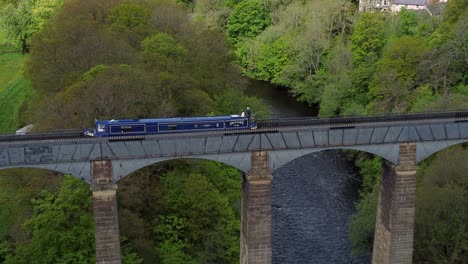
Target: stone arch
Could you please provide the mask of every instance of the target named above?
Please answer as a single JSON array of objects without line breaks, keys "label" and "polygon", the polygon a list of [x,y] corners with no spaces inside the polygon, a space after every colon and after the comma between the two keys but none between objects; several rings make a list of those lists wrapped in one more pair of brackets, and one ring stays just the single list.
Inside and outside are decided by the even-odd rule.
[{"label": "stone arch", "polygon": [[139,159],[131,159],[113,160],[113,171],[114,183],[121,179],[130,174],[144,167],[154,164],[170,160],[179,159],[202,159],[215,161],[227,164],[238,169],[243,172],[249,171],[251,166],[251,156],[250,152],[243,152],[239,153],[218,154],[198,155],[177,156],[169,157],[149,158]]},{"label": "stone arch", "polygon": [[[238,153],[215,154],[199,155],[194,155],[151,158],[129,159],[118,159],[112,160],[113,180],[115,182],[137,170],[152,164],[175,159],[191,159],[189,158],[198,159],[203,159],[217,161],[234,167],[243,172],[249,171],[251,166],[250,152],[240,152]],[[89,184],[91,184],[91,160],[89,161],[54,163],[13,166],[0,167],[1,169],[18,168],[40,168],[72,175],[83,180]]]},{"label": "stone arch", "polygon": [[84,181],[90,184],[91,182],[90,162],[86,161],[84,162],[63,163],[45,164],[23,165],[17,166],[13,166],[1,167],[0,170],[6,169],[25,168],[29,168],[44,169],[71,175]]},{"label": "stone arch", "polygon": [[298,149],[283,150],[273,151],[270,152],[270,168],[272,172],[287,163],[302,156],[310,154],[316,152],[327,150],[337,149],[346,150],[355,150],[367,152],[381,157],[386,160],[394,164],[398,164],[399,156],[399,144],[383,144],[379,145],[370,145],[343,147],[332,147],[320,148]]},{"label": "stone arch", "polygon": [[429,157],[442,150],[458,144],[468,143],[468,139],[463,139],[465,140],[446,140],[442,141],[426,142],[417,142],[416,145],[416,162],[418,163]]}]

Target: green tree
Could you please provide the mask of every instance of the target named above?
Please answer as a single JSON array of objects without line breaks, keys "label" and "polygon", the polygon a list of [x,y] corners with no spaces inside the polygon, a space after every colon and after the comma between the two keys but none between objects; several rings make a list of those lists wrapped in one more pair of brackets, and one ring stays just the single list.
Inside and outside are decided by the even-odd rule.
[{"label": "green tree", "polygon": [[[241,178],[239,173],[236,169],[217,162],[188,160],[189,161],[172,161],[142,169],[135,174],[125,178],[119,183],[119,190],[118,194],[121,231],[122,235],[128,237],[129,245],[137,250],[138,254],[144,258],[147,263],[237,263],[239,251],[240,204]],[[207,214],[199,219],[198,214]],[[199,238],[194,241],[194,234]]]},{"label": "green tree", "polygon": [[180,68],[186,59],[188,54],[188,50],[177,42],[173,37],[166,33],[158,33],[150,37],[145,38],[142,42],[144,60],[150,67],[168,71],[173,72]]},{"label": "green tree", "polygon": [[343,111],[343,105],[346,100],[346,94],[351,88],[351,80],[349,71],[350,71],[352,61],[352,57],[349,45],[338,38],[334,46],[329,52],[327,60],[325,64],[326,70],[328,72],[327,79],[323,87],[323,91],[320,98],[320,109],[319,116],[334,116]]},{"label": "green tree", "polygon": [[[175,171],[167,173],[162,179],[167,191],[164,199],[167,209],[166,216],[159,219],[155,227],[156,248],[159,252],[168,250],[163,256],[163,263],[169,263],[169,259],[192,259],[197,263],[238,263],[238,248],[239,224],[239,218],[240,178],[238,172],[231,168],[209,162],[198,162],[193,165],[194,170],[181,167],[177,167]],[[196,171],[204,171],[203,175]],[[228,192],[227,196],[222,192]]]},{"label": "green tree", "polygon": [[375,232],[376,208],[378,205],[378,187],[376,190],[368,194],[359,201],[356,205],[356,213],[351,216],[349,227],[349,238],[351,242],[351,251],[353,255],[358,256],[362,254],[367,252],[372,251],[373,244]]},{"label": "green tree", "polygon": [[7,258],[11,258],[11,254],[12,254],[10,246],[11,245],[7,242],[5,241],[0,243],[0,260],[3,264],[5,262]]},{"label": "green tree", "polygon": [[271,80],[273,83],[286,85],[291,84],[281,77],[287,65],[292,64],[293,52],[290,47],[289,41],[282,37],[269,40],[264,39],[269,37],[265,35],[266,36],[260,36],[256,42],[246,42],[240,45],[240,47],[236,51],[242,65],[244,66],[246,75],[253,78],[266,81]]},{"label": "green tree", "polygon": [[447,185],[442,187],[435,186],[427,187],[417,193],[418,194],[415,240],[415,260],[419,263],[432,263],[461,264],[466,262],[467,253],[466,246],[466,242],[468,238],[466,224],[468,217],[466,211],[468,204],[466,200],[467,193],[466,186]]},{"label": "green tree", "polygon": [[92,201],[88,185],[80,180],[70,176],[66,176],[57,194],[44,190],[38,198],[33,199],[33,203],[34,207],[32,216],[25,222],[25,227],[31,234],[31,242],[19,246],[16,250],[16,256],[12,258],[7,258],[6,263],[94,263],[94,227],[92,215]]},{"label": "green tree", "polygon": [[[11,175],[15,175],[15,183],[23,186],[21,195],[13,198],[36,196],[31,200],[32,212],[24,211],[25,205],[16,203],[15,206],[20,208],[22,214],[26,214],[29,218],[25,221],[20,217],[16,217],[17,225],[24,227],[11,230],[10,239],[14,240],[12,244],[6,242],[2,234],[0,245],[0,259],[5,263],[94,263],[95,252],[94,239],[94,224],[92,212],[92,198],[89,185],[74,177],[51,174],[45,176],[43,171],[32,170],[28,174],[28,170],[13,170]],[[134,253],[132,247],[127,244],[124,238],[122,243],[122,251],[123,263],[132,264],[141,263],[141,259]],[[26,232],[30,235],[25,238],[17,239]],[[43,189],[39,194],[38,188]],[[13,189],[14,184],[8,186]],[[49,178],[46,182],[43,178]],[[21,183],[24,179],[27,183]]]},{"label": "green tree", "polygon": [[468,240],[468,229],[466,225],[468,218],[468,201],[466,198],[468,194],[468,179],[467,175],[468,165],[466,161],[468,157],[468,152],[466,148],[458,147],[453,147],[437,154],[435,158],[418,173],[418,179],[416,207],[414,260],[420,263],[465,263],[468,252],[466,248],[466,243]]},{"label": "green tree", "polygon": [[403,36],[403,37],[393,40],[385,51],[381,58],[377,63],[377,72],[371,88],[371,92],[378,102],[378,107],[380,111],[385,110],[395,112],[405,112],[410,110],[411,104],[411,93],[417,86],[417,67],[422,59],[428,54],[429,50],[423,41],[417,37]]},{"label": "green tree", "polygon": [[418,87],[413,94],[413,99],[411,109],[411,111],[416,112],[422,112],[428,109],[435,110],[439,109],[441,110],[443,109],[442,105],[439,105],[439,101],[440,103],[442,98],[441,98],[440,94],[436,93],[434,93],[430,87],[426,85],[424,86]]},{"label": "green tree", "polygon": [[149,24],[151,14],[151,10],[145,7],[135,3],[126,3],[124,2],[112,8],[109,13],[107,17],[107,22],[111,30],[116,32],[119,37],[126,37],[129,43],[133,46],[137,46],[143,38],[147,36],[151,32],[151,28]]},{"label": "green tree", "polygon": [[33,207],[31,203],[32,198],[39,196],[40,192],[45,190],[54,191],[58,189],[62,181],[63,177],[54,173],[45,170],[31,169],[11,169],[9,170],[2,170],[0,174],[0,241],[1,247],[0,262],[3,263],[8,255],[13,256],[17,247],[30,241],[30,232],[23,227],[23,223],[27,220],[32,213]]},{"label": "green tree", "polygon": [[196,0],[176,0],[176,2],[181,3],[191,8],[191,11],[194,12],[195,6],[197,2]]},{"label": "green tree", "polygon": [[[116,38],[97,23],[83,18],[89,16],[89,10],[81,10],[78,8],[85,8],[80,6],[75,2],[71,2],[66,4],[63,10],[56,15],[44,29],[34,35],[32,42],[31,53],[26,65],[26,75],[32,80],[34,88],[44,95],[49,94],[53,94],[74,83],[80,79],[82,74],[94,67],[101,64],[129,64],[136,61],[134,51],[126,41]],[[83,17],[78,15],[74,15],[73,12],[82,13]],[[98,0],[95,5],[99,5]]]},{"label": "green tree", "polygon": [[13,41],[20,45],[23,53],[29,53],[30,39],[33,34],[42,28],[45,23],[54,13],[58,9],[62,6],[64,0],[23,0],[18,2],[15,4],[11,3],[5,6],[0,13],[0,22],[4,27],[8,33],[8,37]]},{"label": "green tree", "polygon": [[338,87],[332,84],[328,84],[323,87],[324,89],[323,93],[321,94],[320,103],[320,107],[319,116],[324,117],[328,117],[335,116],[338,114],[338,110],[340,107],[343,96],[340,92]]},{"label": "green tree", "polygon": [[419,12],[412,10],[408,10],[407,8],[403,8],[395,15],[385,17],[386,33],[387,37],[390,38],[395,37],[410,36],[418,34],[421,29],[419,28],[419,24],[423,24],[423,16],[419,16]]},{"label": "green tree", "polygon": [[[135,117],[162,116],[173,116],[176,111],[172,105],[171,96],[171,87],[163,87],[159,86],[156,78],[161,76],[150,76],[144,70],[125,65],[117,65],[103,66],[101,65],[94,68],[82,75],[82,79],[69,86],[55,96],[42,102],[42,111],[38,112],[36,118],[42,121],[36,127],[40,130],[66,128],[87,127],[91,126],[95,118],[105,119]],[[66,117],[68,121],[64,124],[56,121]],[[169,92],[164,90],[168,88]]]},{"label": "green tree", "polygon": [[445,27],[444,37],[442,40],[438,38],[438,33],[435,33],[433,37],[435,46],[432,52],[421,65],[420,73],[421,79],[425,79],[432,88],[444,95],[450,94],[453,88],[460,84],[466,84],[468,80],[468,44],[468,34],[466,34],[468,27],[468,9],[466,9],[465,16],[460,17],[458,21],[454,22],[450,27]]},{"label": "green tree", "polygon": [[179,242],[168,241],[164,241],[157,247],[157,251],[161,254],[161,263],[164,264],[180,263],[189,264],[195,264],[200,263],[195,260],[189,255],[184,252],[184,249],[188,248],[187,247],[187,245],[183,243]]},{"label": "green tree", "polygon": [[129,242],[127,238],[121,236],[120,239],[121,251],[122,263],[125,264],[139,264],[143,263],[143,258],[140,257],[134,250]]},{"label": "green tree", "polygon": [[229,18],[226,29],[230,40],[234,44],[238,42],[243,38],[251,38],[256,36],[270,24],[270,21],[267,10],[261,2],[257,0],[243,0],[234,6],[234,9]]},{"label": "green tree", "polygon": [[169,263],[198,263],[191,256],[186,253],[190,246],[184,239],[183,232],[186,227],[185,224],[185,219],[180,218],[176,215],[170,215],[166,216],[161,216],[159,220],[160,224],[155,227],[154,231],[155,235],[158,239],[156,239],[163,242],[158,243],[156,250],[160,255],[161,263],[171,264]]},{"label": "green tree", "polygon": [[21,0],[0,0],[0,7],[4,5],[10,4],[14,4],[16,7]]},{"label": "green tree", "polygon": [[[174,4],[163,2],[148,3],[144,5],[130,4],[117,4],[109,7],[100,0],[82,5],[77,1],[67,2],[64,7],[50,22],[46,27],[34,36],[32,51],[27,67],[27,74],[32,80],[34,86],[42,95],[36,119],[43,121],[37,127],[42,129],[53,128],[64,113],[70,115],[69,126],[90,126],[95,117],[104,118],[145,116],[204,115],[215,111],[215,97],[230,89],[241,89],[246,85],[241,77],[239,68],[232,65],[231,61],[232,57],[222,35],[211,30],[197,31],[199,27],[205,27],[200,23],[192,22],[179,10],[175,10],[175,17],[165,19],[163,10],[175,8]],[[115,33],[121,32],[125,35],[134,33],[141,37],[146,36],[137,46],[128,38]],[[140,31],[159,33],[150,36],[138,35]],[[111,80],[119,80],[126,84],[127,89]],[[140,11],[144,12],[144,18],[135,18]],[[99,70],[100,65],[107,65],[105,69]],[[77,97],[84,100],[78,104]],[[137,76],[141,81],[133,81]],[[114,109],[111,113],[104,109]],[[116,86],[111,88],[110,83]]]},{"label": "green tree", "polygon": [[259,98],[255,97],[244,96],[240,90],[230,89],[215,98],[216,104],[216,108],[215,115],[223,115],[236,114],[240,113],[249,107],[253,110],[253,114],[256,118],[261,119],[265,119],[269,117],[271,113],[271,111]]},{"label": "green tree", "polygon": [[147,9],[137,4],[131,3],[122,3],[111,9],[107,18],[109,24],[111,29],[121,32],[128,30],[137,31],[143,31],[147,30],[149,23],[150,14],[150,10]]},{"label": "green tree", "polygon": [[466,0],[452,0],[447,2],[447,6],[442,15],[443,17],[443,25],[441,26],[439,31],[442,33],[448,28],[455,23],[461,18],[466,17],[464,14],[468,8],[468,1]]},{"label": "green tree", "polygon": [[360,200],[356,204],[356,212],[351,218],[349,228],[349,238],[351,243],[352,255],[359,255],[373,250],[372,249],[375,231],[376,211],[378,203],[378,197],[380,188],[382,160],[380,157],[371,157],[367,154],[360,153],[355,160],[355,164],[359,169],[359,173],[362,181],[359,192],[360,196]]},{"label": "green tree", "polygon": [[163,196],[166,191],[163,184],[160,181],[161,174],[168,170],[168,164],[167,164],[151,166],[140,170],[120,180],[118,184],[119,191],[117,193],[118,202],[120,234],[128,239],[128,245],[132,248],[148,263],[160,263],[160,252],[154,251],[153,238],[154,221],[165,214]]},{"label": "green tree", "polygon": [[352,87],[349,92],[350,101],[354,101],[362,107],[366,105],[369,101],[367,94],[371,80],[375,71],[375,63],[378,59],[385,44],[385,36],[383,19],[381,13],[365,13],[361,14],[351,37],[351,43],[350,45],[353,57],[353,68],[350,75],[352,83]]},{"label": "green tree", "polygon": [[383,48],[385,44],[384,25],[381,13],[364,13],[360,15],[360,16],[355,28],[354,32],[351,37],[351,48],[353,55],[354,65],[359,64],[373,58],[379,57]]}]

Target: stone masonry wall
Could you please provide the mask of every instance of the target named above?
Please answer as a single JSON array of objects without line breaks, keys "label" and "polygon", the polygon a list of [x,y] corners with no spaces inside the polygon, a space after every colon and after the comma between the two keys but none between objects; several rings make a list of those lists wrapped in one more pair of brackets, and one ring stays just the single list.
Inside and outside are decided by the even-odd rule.
[{"label": "stone masonry wall", "polygon": [[95,226],[96,259],[96,263],[105,264],[120,264],[121,262],[117,206],[116,193],[117,185],[112,183],[112,164],[110,160],[103,160],[101,161],[93,161],[91,164],[92,177],[93,207]]},{"label": "stone masonry wall", "polygon": [[252,170],[244,177],[243,186],[243,190],[241,220],[241,231],[240,264],[270,264],[272,255],[271,238],[271,182],[272,178],[269,166],[268,152],[252,152],[251,158]]},{"label": "stone masonry wall", "polygon": [[374,244],[373,257],[372,262],[376,264],[408,264],[412,263],[413,242],[414,230],[415,205],[416,183],[416,145],[413,143],[404,143],[400,145],[399,164],[396,166],[383,161],[382,170],[382,180],[381,184],[378,204]]}]

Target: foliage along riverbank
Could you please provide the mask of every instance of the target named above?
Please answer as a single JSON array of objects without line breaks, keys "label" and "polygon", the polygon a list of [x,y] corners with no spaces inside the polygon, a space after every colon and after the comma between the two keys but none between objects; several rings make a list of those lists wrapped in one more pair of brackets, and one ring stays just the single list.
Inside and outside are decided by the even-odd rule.
[{"label": "foliage along riverbank", "polygon": [[[383,13],[359,13],[354,3],[345,0],[325,1],[236,1],[229,1],[198,1],[194,10],[225,32],[236,51],[236,58],[247,76],[287,87],[298,100],[320,106],[319,116],[351,115],[460,109],[468,108],[468,2],[464,0],[450,0],[441,16],[432,16],[427,13],[404,10],[397,14]],[[451,148],[422,163],[418,177],[415,244],[414,261],[419,262],[450,263],[462,263],[468,254],[464,245],[468,229],[460,222],[468,219],[468,213],[443,208],[461,208],[466,205],[467,187],[465,162],[461,158],[450,170],[444,171],[445,164],[441,160],[454,156],[466,156],[468,152],[467,146]],[[356,165],[360,168],[362,183],[356,215],[351,218],[350,235],[354,254],[372,250],[377,200],[380,181],[381,159],[362,154],[355,154]],[[196,1],[180,1],[192,4]]]},{"label": "foliage along riverbank", "polygon": [[467,108],[467,85],[468,59],[466,51],[467,11],[467,0],[454,0],[449,2],[445,11],[441,16],[431,16],[426,12],[413,12],[404,10],[396,15],[389,13],[359,13],[351,1],[339,0],[330,1],[320,0],[306,1],[199,1],[195,9],[227,33],[229,40],[235,48],[238,61],[242,66],[246,75],[290,88],[292,94],[299,100],[311,104],[320,103],[320,116],[437,110]]}]

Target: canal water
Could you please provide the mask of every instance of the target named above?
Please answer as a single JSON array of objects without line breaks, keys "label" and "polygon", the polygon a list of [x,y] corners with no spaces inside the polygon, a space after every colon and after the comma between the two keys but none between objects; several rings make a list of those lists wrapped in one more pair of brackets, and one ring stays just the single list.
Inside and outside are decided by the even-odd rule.
[{"label": "canal water", "polygon": [[[350,217],[354,211],[354,204],[357,198],[358,179],[356,171],[351,162],[346,158],[344,153],[338,150],[330,150],[307,155],[292,161],[273,172],[272,195],[272,263],[277,264],[357,264],[371,263],[369,257],[354,258],[351,254],[350,244],[348,237],[348,225]],[[272,118],[277,118],[317,116],[317,109],[311,108],[304,104],[299,103],[289,96],[286,89],[273,86],[264,82],[252,81],[247,94],[261,98],[272,109]]]}]

